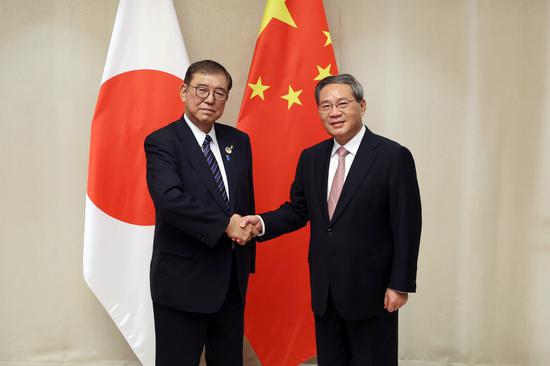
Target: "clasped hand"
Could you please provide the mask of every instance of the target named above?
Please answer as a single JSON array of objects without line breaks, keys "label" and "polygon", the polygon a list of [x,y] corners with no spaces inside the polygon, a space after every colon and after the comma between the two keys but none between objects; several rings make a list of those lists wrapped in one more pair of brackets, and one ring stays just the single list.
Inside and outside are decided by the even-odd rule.
[{"label": "clasped hand", "polygon": [[254,237],[260,233],[261,229],[261,225],[257,216],[252,215],[243,217],[238,214],[233,214],[227,227],[225,231],[229,238],[240,245],[244,245]]}]

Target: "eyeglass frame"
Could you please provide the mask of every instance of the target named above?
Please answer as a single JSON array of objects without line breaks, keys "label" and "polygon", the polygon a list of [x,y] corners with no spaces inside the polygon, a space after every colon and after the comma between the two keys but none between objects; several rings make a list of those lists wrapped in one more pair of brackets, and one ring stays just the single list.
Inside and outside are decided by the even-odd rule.
[{"label": "eyeglass frame", "polygon": [[[335,108],[341,112],[345,111],[353,101],[354,102],[360,103],[353,99],[343,99],[338,102],[333,104],[334,103],[325,103],[319,104],[318,108],[319,112],[325,114],[329,114],[332,110],[334,106]],[[344,106],[341,105],[344,104]]]},{"label": "eyeglass frame", "polygon": [[[195,95],[199,98],[206,99],[211,95],[209,94],[213,94],[213,96],[214,100],[221,101],[227,101],[230,93],[222,88],[216,88],[212,89],[207,87],[207,86],[202,85],[194,86],[190,84],[187,85],[195,89]],[[197,91],[201,88],[209,91],[205,96],[200,96]],[[225,97],[224,99],[220,99],[216,97],[216,91],[225,93]]]}]

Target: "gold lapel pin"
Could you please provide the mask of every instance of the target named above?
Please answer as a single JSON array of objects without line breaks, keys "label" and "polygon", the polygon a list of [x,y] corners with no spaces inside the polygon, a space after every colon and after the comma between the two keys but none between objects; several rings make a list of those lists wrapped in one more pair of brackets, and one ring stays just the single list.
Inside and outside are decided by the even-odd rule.
[{"label": "gold lapel pin", "polygon": [[225,147],[225,151],[227,154],[231,154],[232,153],[233,145]]}]

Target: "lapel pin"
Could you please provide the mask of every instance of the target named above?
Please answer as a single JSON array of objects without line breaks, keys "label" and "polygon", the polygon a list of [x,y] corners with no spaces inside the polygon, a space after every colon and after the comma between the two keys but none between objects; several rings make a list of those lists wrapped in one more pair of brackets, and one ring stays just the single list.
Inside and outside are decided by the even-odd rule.
[{"label": "lapel pin", "polygon": [[231,153],[232,155],[233,145],[229,146],[226,146],[225,149],[226,154],[225,157],[226,155],[226,160],[229,161],[231,160],[231,155],[230,157]]}]

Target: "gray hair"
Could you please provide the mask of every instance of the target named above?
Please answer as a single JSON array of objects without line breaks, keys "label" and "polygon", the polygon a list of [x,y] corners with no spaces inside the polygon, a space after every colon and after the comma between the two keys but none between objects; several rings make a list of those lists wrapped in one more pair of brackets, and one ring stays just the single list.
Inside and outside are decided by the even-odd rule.
[{"label": "gray hair", "polygon": [[350,86],[355,100],[359,102],[363,100],[364,94],[362,85],[350,74],[338,74],[340,75],[329,76],[323,79],[318,82],[315,88],[315,99],[318,106],[319,104],[319,99],[320,91],[326,86],[330,84],[345,84]]},{"label": "gray hair", "polygon": [[219,63],[215,61],[211,60],[202,60],[193,63],[189,66],[185,74],[184,83],[188,85],[193,77],[196,73],[213,74],[221,74],[225,76],[227,81],[227,87],[229,92],[232,87],[232,78],[228,71]]}]

